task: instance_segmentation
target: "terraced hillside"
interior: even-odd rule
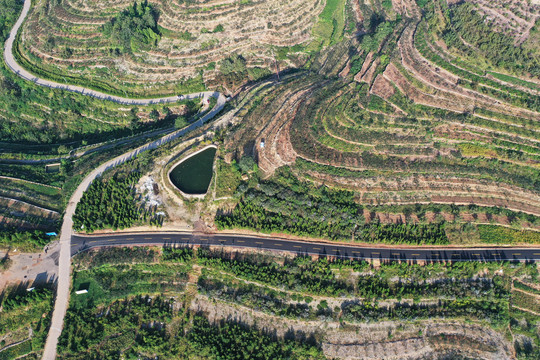
[[[75,81],[113,92],[152,95],[190,92],[208,85],[222,85],[227,89],[233,90],[245,80],[228,76],[232,69],[247,71],[247,77],[254,79],[274,71],[275,56],[295,45],[309,43],[312,28],[326,1],[297,0],[291,1],[230,0],[133,2],[133,0],[118,1],[42,0],[34,6],[19,41],[18,54],[20,60],[36,73],[62,81],[62,76],[71,83]],[[300,55],[283,59],[282,67],[297,66],[306,60]]]
[[[538,272],[535,266],[520,264],[470,262],[451,265],[433,264],[426,266],[411,264],[387,263],[377,267],[362,261],[345,261],[282,256],[264,253],[250,254],[226,252],[222,249],[182,248],[149,249],[135,247],[85,252],[75,258],[74,282],[65,326],[59,342],[59,358],[116,357],[177,359],[180,352],[187,358],[234,359],[259,359],[269,352],[277,358],[300,359],[494,359],[533,359],[538,350],[537,320],[533,303],[538,297]],[[76,296],[75,291],[82,288],[89,289],[87,296]]]
[[[269,88],[259,89],[253,96],[252,106],[226,147],[238,157],[254,156],[265,177],[271,177],[279,167],[289,166],[297,177],[316,184],[324,184],[354,191],[354,200],[369,206],[363,217],[367,221],[410,222],[444,220],[472,221],[538,228],[540,212],[540,48],[538,44],[540,6],[520,1],[506,1],[502,4],[486,1],[428,1],[397,0],[393,1],[373,1],[371,6],[355,1],[350,2],[359,33],[320,52],[313,60],[309,71],[294,74]],[[428,203],[453,204],[455,207],[440,207],[435,211],[413,205]],[[275,211],[271,200],[261,203],[269,211]],[[376,205],[391,205],[378,211]]]
[[[122,94],[129,90],[133,97],[212,87],[237,95],[231,103],[243,107],[233,120],[237,125],[224,137],[219,169],[236,175],[228,187],[216,182],[217,193],[227,201],[208,207],[226,217],[231,209],[250,209],[248,196],[257,196],[257,209],[292,216],[268,200],[272,196],[257,189],[257,175],[244,182],[230,161],[253,156],[264,178],[287,189],[301,186],[287,176],[315,185],[298,197],[322,196],[319,184],[351,191],[345,202],[353,201],[359,209],[339,238],[354,237],[364,222],[455,223],[458,235],[464,223],[478,222],[473,238],[499,242],[522,228],[539,229],[540,204],[539,143],[540,96],[538,30],[539,7],[536,3],[507,0],[502,2],[426,0],[318,1],[289,2],[108,2],[36,1],[19,39],[16,56],[20,63],[41,76]],[[3,69],[0,120],[5,157],[58,158],[77,146],[152,129],[172,127],[175,117],[184,125],[184,115],[198,111],[198,104],[184,104],[169,108],[161,106],[145,109],[129,108],[34,87]],[[33,222],[43,224],[57,217],[63,206],[54,191],[73,186],[82,172],[69,170],[65,174],[45,175],[43,164],[1,164],[7,186],[4,197],[27,202],[35,188],[21,193],[13,190],[21,180],[46,184],[58,188],[42,188],[31,204],[49,210]],[[243,222],[218,219],[217,226],[236,227]],[[280,70],[280,79],[267,77],[263,83],[255,80]],[[489,224],[498,224],[516,228],[494,231]],[[39,143],[55,143],[53,153]],[[526,236],[528,242],[538,242],[538,236]],[[240,87],[251,79],[253,86]]]

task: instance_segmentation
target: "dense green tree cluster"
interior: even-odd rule
[[[365,35],[362,39],[361,48],[368,52],[371,51],[377,52],[381,44],[393,31],[395,27],[400,20],[394,21],[384,21],[384,19],[380,20],[377,17],[369,22],[368,26],[372,28],[372,34]]]
[[[469,319],[488,320],[495,324],[500,324],[508,320],[508,301],[503,300],[499,301],[464,299],[458,299],[454,300],[441,300],[435,304],[399,302],[392,305],[380,305],[376,303],[355,300],[342,304],[342,315],[345,320],[352,321],[378,321],[386,319],[398,318],[404,320],[419,318],[450,317],[465,317]]]
[[[22,2],[17,0],[0,0],[0,35],[3,42],[8,36],[12,25],[16,20],[18,16],[18,11],[16,11],[22,7]]]
[[[233,359],[324,359],[319,348],[291,340],[280,340],[265,334],[255,328],[251,328],[232,321],[210,324],[206,318],[201,315],[187,312],[184,316],[173,309],[173,301],[162,297],[136,296],[112,302],[101,308],[90,307],[77,309],[70,307],[66,316],[66,323],[59,342],[59,358],[112,359],[124,358],[129,359],[148,358],[175,359],[181,356],[185,358]],[[168,327],[173,317],[178,320],[175,326]],[[190,325],[189,316],[194,316]]]
[[[165,261],[184,262],[188,262],[194,257],[194,252],[192,248],[184,247],[177,248],[169,246],[164,246],[162,253],[162,260]]]
[[[346,238],[346,233],[351,234],[352,230],[343,227],[338,224],[331,224],[311,219],[291,217],[280,213],[271,212],[260,206],[244,200],[237,205],[231,213],[216,216],[215,222],[219,229],[230,228],[242,228],[253,229],[264,232],[282,232],[302,235],[323,237],[331,239],[337,239]]]
[[[258,331],[234,322],[222,322],[217,326],[212,326],[205,317],[199,315],[194,317],[193,322],[193,326],[188,336],[189,340],[193,343],[206,349],[209,358],[214,359],[232,360],[257,359],[326,359],[320,350],[315,347],[307,345],[301,345],[296,342],[291,340],[277,341],[271,337]]]
[[[401,279],[397,281],[390,281],[379,276],[374,276],[368,275],[359,277],[357,287],[357,295],[366,298],[392,298],[411,297],[415,298],[422,297],[446,297],[450,298],[454,297],[461,298],[481,296],[495,298],[509,298],[509,292],[502,280],[498,279],[494,280],[489,278],[467,278],[449,279],[445,278],[434,281],[425,281]]]
[[[103,26],[103,30],[104,34],[111,37],[124,53],[136,52],[141,49],[144,50],[156,45],[160,39],[160,33],[157,25],[158,17],[158,11],[150,4],[145,0],[142,2],[134,2],[132,6],[122,12],[117,16]]]
[[[140,345],[151,351],[155,347],[160,347],[155,342],[151,344],[148,335],[154,330],[159,333],[160,343],[165,343],[165,333],[155,327],[146,325],[155,322],[164,322],[170,320],[172,316],[171,301],[162,297],[136,296],[129,299],[115,301],[108,306],[107,311],[100,312],[93,308],[70,308],[66,315],[64,330],[59,341],[59,348],[60,358],[71,353],[84,353],[90,348],[98,344],[112,335],[122,341],[122,347],[114,347],[96,350],[96,348],[87,354],[87,359],[103,359],[118,358],[122,349],[129,347]]]
[[[226,271],[243,278],[261,282],[275,286],[284,286],[292,290],[327,295],[347,294],[353,292],[353,286],[341,279],[336,279],[332,270],[332,263],[326,259],[315,261],[302,257],[297,257],[290,261],[286,261],[285,264],[279,264],[270,258],[251,256],[243,256],[239,254],[231,254],[200,248],[197,254],[200,264]],[[365,267],[364,262],[358,262],[359,268]]]
[[[125,178],[114,177],[108,180],[96,179],[85,192],[77,206],[73,219],[74,229],[91,232],[97,229],[107,228],[111,228],[115,229],[129,227],[142,216],[141,212],[137,208],[134,196],[134,185],[140,177],[141,173],[133,172]]]
[[[384,224],[376,223],[374,224],[367,224],[357,230],[355,234],[355,240],[362,242],[370,242],[396,244],[413,244],[417,245],[448,244],[449,242],[444,229],[444,224],[433,223],[431,224]]]
[[[17,248],[23,251],[29,251],[43,248],[51,239],[42,231],[35,230],[33,231],[23,231],[16,229],[3,229],[0,232],[0,248]]]
[[[478,51],[496,66],[506,68],[515,71],[519,73],[526,72],[536,77],[540,76],[540,54],[520,46],[516,46],[513,38],[498,31],[493,31],[493,25],[482,16],[474,9],[474,5],[465,2],[460,5],[449,7],[448,15],[449,21],[446,28],[442,31],[442,35],[446,43],[457,48],[466,53],[472,56],[477,56],[473,51],[460,40],[460,37],[468,43],[473,45],[474,51]]]

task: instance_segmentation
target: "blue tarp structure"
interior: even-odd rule
[[[55,232],[50,232],[45,234],[48,236],[57,236],[57,233]]]

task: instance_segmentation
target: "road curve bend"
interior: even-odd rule
[[[81,94],[103,100],[106,100],[127,105],[147,105],[165,103],[171,103],[185,99],[187,100],[211,96],[212,92],[201,92],[178,96],[173,96],[149,99],[133,99],[111,95],[94,90],[78,86],[64,84],[36,77],[17,63],[13,55],[13,46],[18,33],[31,7],[32,0],[24,0],[23,9],[18,19],[13,27],[5,44],[4,49],[4,60],[8,67],[16,74],[22,78],[41,86],[56,89],[60,89]]]
[[[90,173],[81,183],[72,195],[66,208],[61,229],[60,242],[60,249],[57,290],[54,308],[50,327],[42,359],[49,360],[55,359],[58,340],[62,330],[63,324],[69,301],[71,254],[72,218],[77,205],[85,191],[93,181],[105,171],[135,157],[142,152],[156,148],[189,132],[199,127],[212,118],[223,108],[226,102],[225,96],[218,92],[207,91],[180,96],[173,96],[155,99],[132,99],[115,96],[82,87],[57,83],[49,80],[39,78],[33,75],[18,64],[13,55],[13,45],[19,31],[31,7],[31,0],[25,0],[21,14],[11,31],[4,48],[4,60],[8,67],[19,76],[38,85],[55,89],[61,89],[100,99],[128,105],[148,105],[152,104],[176,102],[183,99],[192,99],[214,97],[218,100],[216,106],[198,120],[185,128],[178,130],[117,157],[101,165]]]
[[[47,360],[51,360],[55,359],[58,340],[63,327],[63,323],[69,302],[72,227],[73,227],[72,217],[75,211],[76,207],[84,192],[96,178],[100,176],[102,173],[135,157],[141,153],[156,148],[181,136],[201,126],[208,120],[215,116],[223,107],[226,101],[225,97],[218,93],[212,93],[218,100],[214,108],[204,116],[187,127],[169,134],[146,144],[108,161],[95,169],[88,175],[83,180],[72,195],[66,208],[61,229],[60,242],[60,249],[57,290],[54,308],[52,316],[51,324],[44,350],[43,359]]]
[[[72,217],[79,202],[83,194],[93,181],[107,170],[112,168],[134,158],[141,153],[156,148],[173,140],[201,126],[207,121],[215,116],[224,107],[226,100],[224,95],[217,93],[210,93],[217,98],[217,102],[212,110],[195,122],[188,126],[150,142],[104,163],[95,169],[83,179],[71,197],[65,211],[60,236],[60,255],[58,267],[58,282],[51,324],[45,345],[45,349],[43,353],[43,359],[48,360],[53,360],[56,356],[56,348],[64,323],[64,318],[69,302],[70,273],[71,265],[71,240],[73,225]]]

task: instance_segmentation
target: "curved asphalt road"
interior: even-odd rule
[[[211,92],[202,92],[179,96],[174,96],[151,99],[132,99],[111,95],[94,90],[78,86],[63,84],[39,78],[29,72],[17,63],[13,55],[13,45],[19,30],[23,23],[31,7],[32,0],[25,0],[21,14],[17,21],[13,27],[5,44],[4,51],[4,59],[9,68],[19,76],[38,85],[58,89],[74,92],[100,99],[128,105],[145,105],[176,102],[180,99],[195,99],[204,96],[213,96]]]
[[[55,359],[58,340],[62,330],[65,315],[69,302],[71,243],[73,223],[72,218],[77,205],[81,198],[84,192],[90,185],[94,179],[98,177],[105,171],[123,163],[135,157],[139,154],[148,150],[154,149],[195,129],[201,126],[208,120],[215,116],[223,107],[226,101],[225,97],[218,93],[213,93],[218,99],[215,107],[197,121],[187,127],[169,134],[126,153],[106,162],[95,169],[88,175],[83,180],[72,195],[66,208],[61,229],[60,242],[60,251],[57,290],[54,309],[49,332],[44,351],[43,359],[47,360],[51,360]]]
[[[82,236],[78,235],[72,235],[71,252],[72,256],[79,252],[98,247],[140,245],[208,245],[283,251],[300,254],[311,255],[334,256],[352,259],[407,260],[416,261],[536,261],[540,261],[540,248],[487,247],[477,248],[419,248],[363,247],[351,245],[344,245],[288,240],[265,237],[239,235],[219,234],[169,233],[160,233],[126,234],[113,234]]]
[[[185,128],[168,134],[159,139],[146,144],[136,149],[115,158],[103,164],[90,173],[81,183],[73,194],[66,208],[61,230],[60,243],[60,250],[57,291],[55,300],[55,304],[50,327],[44,350],[43,359],[50,360],[55,359],[58,340],[62,330],[64,317],[69,303],[70,274],[72,219],[76,206],[84,192],[95,178],[99,176],[105,171],[135,157],[142,152],[156,148],[191,131],[200,126],[213,117],[223,108],[226,99],[221,93],[208,91],[180,96],[176,96],[154,99],[131,99],[114,96],[78,86],[66,85],[39,78],[24,69],[16,62],[12,52],[14,40],[31,7],[31,0],[25,0],[21,14],[11,31],[4,48],[4,59],[9,68],[19,76],[38,85],[56,89],[60,89],[115,102],[128,105],[145,105],[174,102],[183,99],[193,99],[212,96],[218,99],[215,107],[197,121]]]
[[[183,234],[107,235],[99,238],[95,237],[91,239],[74,236],[72,245],[72,216],[83,193],[95,178],[99,176],[106,170],[135,157],[140,153],[160,146],[200,126],[219,112],[224,106],[226,99],[222,94],[215,92],[205,92],[187,95],[182,97],[174,96],[157,99],[131,99],[110,95],[82,87],[62,84],[38,78],[27,71],[16,62],[12,52],[13,44],[19,30],[31,7],[31,0],[25,0],[22,13],[10,33],[4,49],[4,59],[9,68],[21,77],[38,85],[75,92],[101,99],[129,105],[147,105],[159,103],[177,102],[180,98],[189,99],[212,96],[217,98],[217,105],[198,121],[183,129],[176,131],[111,160],[98,167],[85,178],[74,192],[66,208],[60,236],[60,252],[57,290],[51,324],[44,350],[43,359],[52,360],[56,358],[56,349],[69,301],[70,273],[70,262],[72,251],[77,251],[84,247],[114,245],[180,243],[203,244],[219,244],[242,247],[257,247],[276,250],[285,250],[309,254],[336,254],[355,258],[368,257],[382,257],[401,256],[405,259],[421,258],[454,257],[454,253],[463,253],[459,257],[461,261],[471,256],[493,260],[496,253],[502,257],[516,260],[539,259],[535,252],[540,250],[522,249],[458,250],[429,250],[421,249],[415,250],[375,249],[361,249],[353,247],[288,241],[264,238],[217,235],[206,237],[188,234]]]

